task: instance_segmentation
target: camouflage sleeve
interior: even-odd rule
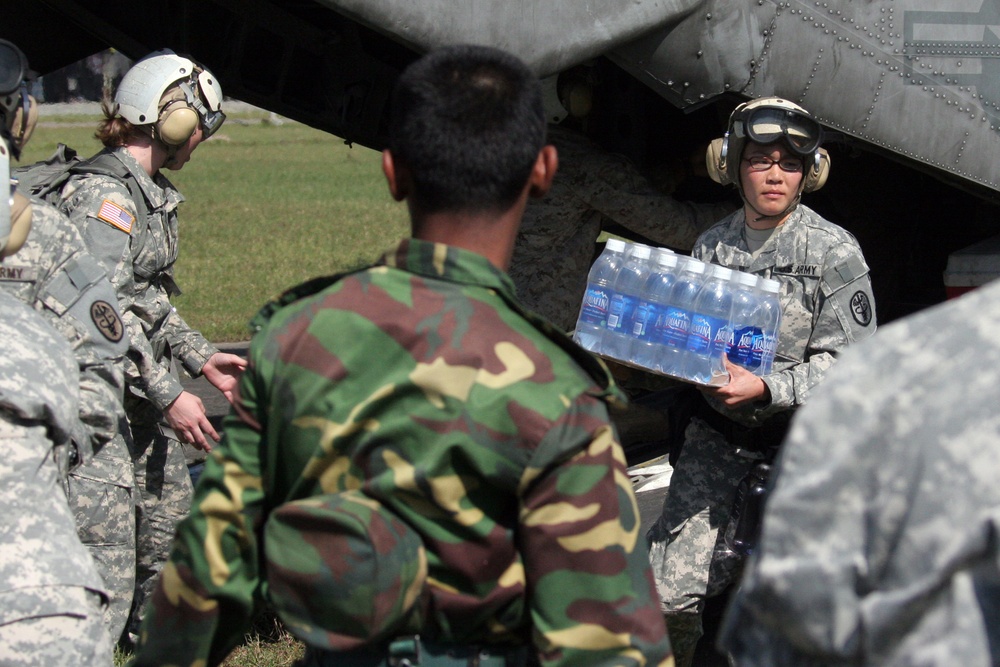
[[[81,401],[80,418],[88,432],[92,452],[95,453],[118,433],[120,418],[124,416],[122,401],[124,386],[123,361],[127,343],[123,321],[118,312],[114,292],[101,272],[97,281],[81,290],[75,287],[70,289],[66,281],[58,280],[44,287],[44,303],[54,316],[50,321],[70,343],[79,366]],[[91,451],[81,451],[81,463],[86,462]]]
[[[83,237],[88,250],[104,267],[114,287],[129,341],[128,356],[130,363],[126,371],[126,383],[139,389],[162,411],[182,392],[181,384],[156,362],[156,356],[146,333],[144,305],[140,303],[132,264],[131,233],[137,219],[135,206],[127,187],[112,178],[95,176],[81,179],[66,187],[62,206]]]
[[[661,245],[689,250],[702,232],[733,211],[733,206],[728,204],[681,202],[666,194],[655,192],[634,166],[623,158],[599,161],[590,165],[585,180],[579,188],[582,196],[593,208],[617,223]]]
[[[118,309],[117,298],[102,266],[83,249],[83,242],[77,230],[54,208],[36,200],[33,204],[33,224],[31,242],[42,250],[53,263],[42,272],[35,295],[35,306],[71,345],[79,367],[81,378],[81,404],[80,417],[88,432],[91,446],[80,451],[82,463],[89,456],[90,450],[97,451],[117,433],[119,419],[123,413],[121,405],[124,385],[122,363],[127,345],[123,323]]]
[[[147,337],[143,323],[132,310],[122,314],[129,337],[130,343],[127,355],[128,361],[126,365],[126,384],[139,390],[160,410],[165,410],[183,390],[181,383],[168,369],[156,362],[156,358],[151,342]]]
[[[0,355],[0,412],[5,413],[7,419],[22,420],[29,425],[41,424],[46,427],[48,439],[59,445],[75,437],[79,431],[79,377],[68,343],[37,312],[8,294],[0,292],[0,308],[4,315],[0,320],[0,334],[5,345],[4,354]]]
[[[585,409],[574,409],[546,436],[534,461],[542,463],[527,470],[524,477],[519,544],[524,559],[536,647],[544,665],[651,665],[671,663],[671,653],[650,570],[636,502],[627,473],[624,455],[610,424],[599,425],[598,415]],[[566,438],[581,437],[590,441],[569,460],[543,462],[550,447],[564,452]]]
[[[220,350],[209,342],[201,333],[193,329],[172,306],[160,328],[159,333],[170,347],[173,354],[184,366],[187,371],[193,376],[200,375],[203,367],[210,357]]]
[[[129,310],[134,298],[135,281],[132,269],[131,242],[131,231],[137,224],[137,214],[134,203],[126,186],[109,177],[97,176],[88,176],[72,180],[65,188],[61,207],[81,234],[88,250],[104,267],[119,297],[122,310]]]
[[[869,271],[858,246],[849,244],[843,244],[828,253],[816,298],[816,307],[809,322],[782,322],[781,337],[796,333],[795,327],[800,326],[805,344],[804,360],[763,378],[771,393],[771,403],[760,415],[766,415],[803,404],[809,393],[825,376],[836,360],[837,355],[849,345],[869,337],[875,332],[877,326]],[[779,339],[779,355],[782,344]]]
[[[178,525],[170,558],[163,571],[143,622],[134,665],[162,665],[164,656],[170,656],[171,664],[195,667],[220,663],[243,638],[260,604],[260,577],[257,530],[264,500],[260,461],[262,431],[257,416],[257,383],[255,370],[252,364],[242,376],[234,410],[225,420],[225,438],[210,454],[196,490],[190,514]]]

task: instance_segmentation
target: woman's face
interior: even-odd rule
[[[803,177],[803,163],[801,158],[792,153],[782,144],[773,144],[765,146],[750,142],[745,147],[741,161],[740,174],[744,197],[748,206],[747,219],[751,221],[762,216],[769,220],[765,226],[773,226],[782,222],[784,218],[770,218],[770,216],[780,216],[792,203],[798,194]]]
[[[165,167],[171,170],[179,170],[189,161],[194,150],[201,142],[204,137],[204,132],[200,122],[194,132],[184,144],[178,147],[173,160],[168,163]]]

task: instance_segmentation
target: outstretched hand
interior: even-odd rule
[[[178,396],[165,410],[164,414],[170,426],[175,432],[181,441],[195,446],[205,451],[211,451],[212,445],[208,438],[217,441],[221,438],[211,424],[206,414],[203,403],[199,397],[187,391],[182,391]]]
[[[237,355],[219,352],[208,359],[203,368],[202,372],[206,379],[222,393],[231,404],[233,401],[233,394],[242,373],[247,368],[247,363],[245,359]]]

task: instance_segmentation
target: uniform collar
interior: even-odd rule
[[[740,267],[744,270],[754,271],[760,268],[783,265],[794,260],[794,244],[795,230],[801,225],[808,209],[800,203],[787,219],[765,244],[756,258],[752,257],[743,235],[745,216],[742,210],[735,213],[718,239],[715,250],[720,263],[726,266]]]
[[[497,268],[484,257],[476,253],[449,245],[429,242],[414,238],[408,238],[399,241],[387,250],[379,260],[378,264],[400,269],[415,274],[430,278],[462,284],[476,285],[497,291],[508,301],[516,301],[513,282],[508,275]]]

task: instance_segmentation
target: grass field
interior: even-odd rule
[[[248,340],[247,321],[263,303],[286,288],[312,277],[349,269],[373,261],[390,242],[408,233],[405,207],[390,199],[381,173],[379,153],[359,146],[348,147],[341,139],[295,122],[270,123],[267,112],[253,111],[231,115],[219,132],[196,150],[192,161],[180,171],[166,173],[187,199],[180,209],[180,255],[174,275],[184,293],[172,301],[190,325],[216,343]],[[60,141],[74,148],[85,157],[101,148],[92,135],[100,116],[46,117],[43,106],[40,123],[19,164],[28,164],[51,155]]]

